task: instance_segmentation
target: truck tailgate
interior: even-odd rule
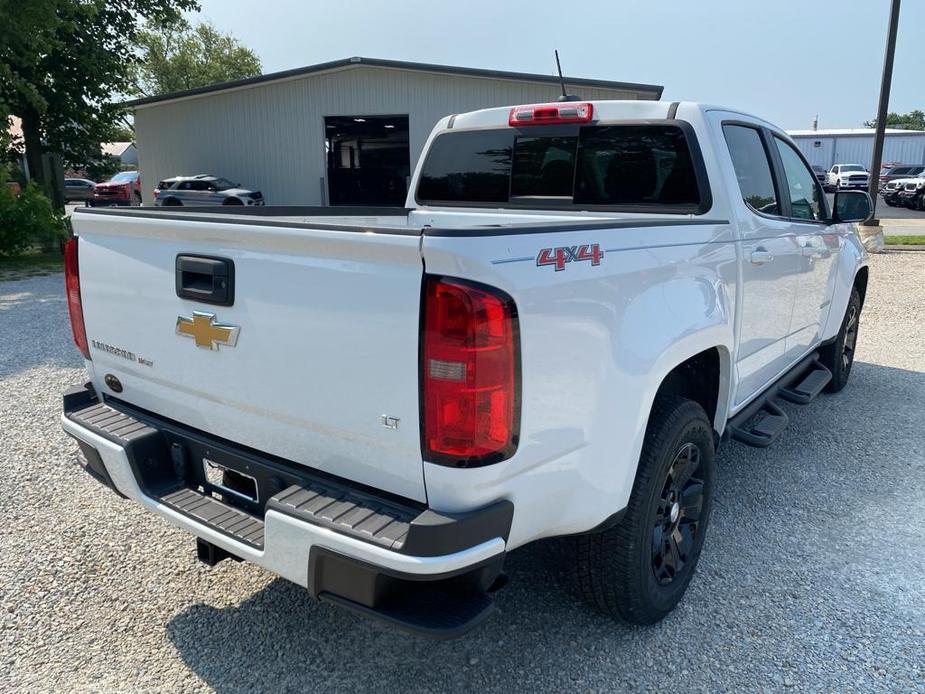
[[[257,220],[214,221],[136,216],[76,214],[83,310],[92,359],[91,374],[99,392],[244,446],[419,501],[425,500],[418,420],[419,315],[422,271],[419,230],[394,228],[388,234],[277,222],[264,226]],[[176,271],[179,254],[209,256],[233,261],[234,305],[214,305],[177,296]],[[178,323],[195,319],[194,311],[215,315],[200,319],[200,338],[178,333]],[[225,333],[208,331],[212,323],[238,328],[236,342]],[[118,394],[104,384],[106,374],[116,376],[124,389]]]

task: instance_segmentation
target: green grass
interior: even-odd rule
[[[35,252],[28,252],[21,255],[9,257],[0,256],[0,280],[21,279],[21,278],[63,271],[63,254],[56,252],[47,253]]]
[[[883,242],[887,245],[925,245],[925,235],[886,235]]]

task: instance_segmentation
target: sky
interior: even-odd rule
[[[719,104],[758,115],[786,129],[810,128],[817,114],[820,128],[857,127],[876,115],[890,4],[889,0],[604,0],[509,0],[340,0],[321,2],[314,0],[201,0],[200,18],[211,20],[221,31],[232,34],[259,55],[266,73],[356,56],[547,74],[555,74],[553,50],[558,47],[566,76],[664,85],[665,101],[688,100]],[[890,109],[897,112],[925,109],[925,0],[905,0],[901,10]]]

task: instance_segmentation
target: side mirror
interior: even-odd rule
[[[863,222],[869,219],[873,213],[873,204],[867,191],[850,190],[852,191],[839,191],[835,193],[833,208],[833,222],[839,223],[854,222]]]

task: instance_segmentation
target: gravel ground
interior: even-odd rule
[[[871,285],[862,321],[858,358],[849,388],[801,409],[783,440],[767,451],[728,444],[719,455],[718,497],[700,571],[681,607],[658,626],[637,629],[610,622],[558,587],[554,542],[514,551],[507,562],[512,584],[498,594],[499,614],[466,639],[441,644],[396,634],[307,597],[305,592],[252,566],[225,561],[212,570],[195,563],[193,539],[102,488],[73,465],[73,446],[58,428],[59,392],[83,377],[70,337],[60,275],[0,284],[0,514],[0,667],[3,691],[409,691],[629,690],[689,691],[925,691],[925,433],[925,253],[893,253],[872,259]]]

